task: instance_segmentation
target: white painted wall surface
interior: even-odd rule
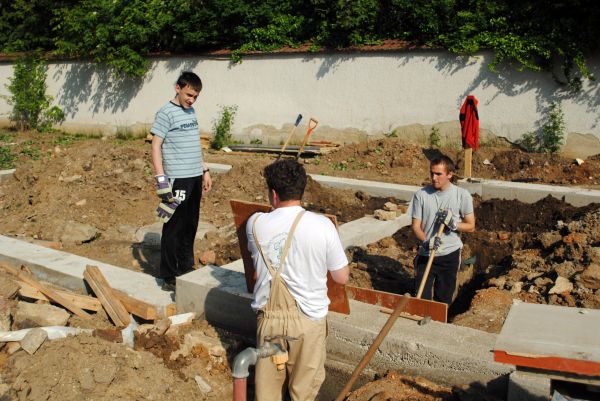
[[[489,72],[486,66],[493,56],[489,53],[482,53],[475,57],[458,57],[442,51],[406,51],[388,53],[286,54],[246,57],[241,64],[232,64],[227,57],[178,57],[153,60],[152,69],[140,84],[127,80],[120,82],[111,81],[106,73],[94,65],[80,62],[50,62],[47,79],[48,91],[67,115],[66,127],[112,132],[141,124],[151,125],[156,110],[174,95],[173,85],[182,70],[193,70],[202,77],[204,88],[195,106],[202,132],[210,132],[221,105],[238,105],[238,111],[233,134],[257,137],[271,133],[287,133],[298,112],[304,115],[304,124],[311,115],[319,120],[318,131],[336,133],[340,141],[340,133],[357,132],[369,135],[389,132],[394,128],[414,124],[430,125],[441,122],[458,121],[459,109],[466,95],[473,94],[479,99],[481,127],[513,140],[543,123],[548,104],[555,99],[562,101],[568,131],[600,137],[600,83],[586,81],[582,91],[573,96],[562,92],[549,73],[519,72],[511,68],[504,68],[499,75]],[[0,82],[7,83],[12,73],[11,63],[0,64]],[[600,78],[600,57],[596,57],[588,64],[592,73]],[[7,118],[11,109],[6,100],[0,99],[0,118]],[[8,95],[5,85],[0,85],[0,95]]]

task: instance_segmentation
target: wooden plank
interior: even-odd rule
[[[472,153],[473,149],[471,148],[466,148],[464,152],[464,165],[465,163],[464,170],[464,178],[471,178],[472,176]]]
[[[47,286],[39,282],[29,275],[10,265],[4,262],[0,262],[0,267],[17,277],[19,280],[24,282],[37,289],[54,302],[59,304],[75,314],[76,315],[85,319],[89,319],[91,316],[69,300],[65,298],[54,290]]]
[[[396,294],[370,289],[346,285],[346,289],[350,298],[358,301],[388,308],[395,309],[401,300],[406,297]],[[438,321],[443,323],[447,323],[447,304],[434,301],[414,298],[410,297],[404,311],[409,314],[423,317],[430,316],[432,320]]]
[[[269,205],[237,200],[231,200],[230,203],[234,217],[235,225],[243,261],[247,288],[248,292],[252,293],[256,279],[256,274],[251,255],[248,249],[246,231],[246,223],[250,216],[257,212],[269,212],[273,209]],[[331,278],[331,274],[328,272],[327,279],[328,296],[330,300],[329,310],[340,313],[346,314],[350,314],[349,302],[344,285],[338,284]],[[337,221],[335,216],[331,215],[324,215],[328,217],[337,228]]]
[[[273,209],[268,205],[232,199],[230,203],[234,217],[234,221],[236,226],[236,230],[244,267],[247,290],[249,293],[253,293],[254,286],[256,279],[256,274],[251,255],[248,249],[246,231],[246,223],[250,216],[257,212],[269,212]]]
[[[120,301],[128,312],[134,315],[142,318],[146,320],[156,320],[158,315],[156,306],[139,300],[132,297],[124,292],[118,290],[112,289],[115,295]]]
[[[126,309],[117,296],[97,266],[87,265],[84,274],[84,278],[92,289],[95,294],[100,301],[105,310],[116,326],[125,327],[129,325],[130,321],[130,317]]]
[[[54,289],[54,291],[82,309],[98,312],[102,307],[100,301],[96,298],[85,295],[79,294],[64,290]],[[18,292],[20,296],[33,299],[46,301],[50,301],[44,294],[35,288],[24,282],[19,282],[20,288]]]

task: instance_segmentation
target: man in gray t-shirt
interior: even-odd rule
[[[463,244],[457,232],[473,232],[475,228],[475,218],[472,197],[468,191],[452,184],[454,164],[450,158],[444,156],[431,160],[430,167],[431,184],[421,189],[414,194],[411,203],[412,231],[421,242],[415,262],[415,288],[419,288],[430,254],[431,250],[435,250],[433,262],[422,295],[422,299],[430,299],[450,305],[456,286],[456,279],[461,260],[461,251]],[[444,224],[445,228],[440,237],[436,237],[440,224]]]

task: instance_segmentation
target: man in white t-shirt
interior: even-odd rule
[[[307,179],[303,166],[293,159],[283,159],[268,165],[264,170],[271,205],[275,208],[271,213],[258,213],[250,217],[247,224],[248,248],[252,255],[257,277],[254,292],[252,307],[257,313],[257,347],[263,346],[266,337],[282,335],[298,340],[284,340],[280,343],[288,350],[289,360],[284,370],[278,371],[274,363],[267,358],[260,358],[256,363],[255,386],[256,401],[281,400],[287,390],[293,401],[307,401],[314,400],[325,377],[325,342],[327,331],[326,317],[329,303],[326,281],[328,271],[337,283],[346,284],[349,274],[348,261],[335,226],[327,217],[303,210],[301,203]]]

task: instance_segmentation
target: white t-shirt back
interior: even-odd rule
[[[290,292],[305,315],[312,319],[317,320],[326,316],[330,302],[327,296],[326,275],[328,270],[335,271],[346,266],[348,261],[335,226],[327,217],[311,212],[306,212],[296,227],[281,276],[285,281]],[[303,209],[299,206],[277,208],[269,213],[257,213],[249,218],[247,225],[248,248],[252,255],[257,277],[251,306],[256,311],[265,305],[269,296],[272,278],[255,243],[252,228],[254,222],[257,217],[256,232],[263,251],[275,270],[279,269],[284,245],[289,231],[295,218]]]

